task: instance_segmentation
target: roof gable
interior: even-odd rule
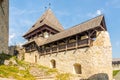
[[[31,27],[33,28],[30,28],[30,29],[24,36],[28,34],[42,26],[46,24],[47,25],[52,28],[58,31],[63,31],[64,29],[61,24],[60,24],[58,20],[53,13],[51,9],[49,9],[39,18],[41,19],[38,19],[36,23]]]

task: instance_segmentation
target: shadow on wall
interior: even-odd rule
[[[101,73],[93,75],[87,79],[79,79],[82,80],[109,80],[109,78],[107,74],[105,73]]]

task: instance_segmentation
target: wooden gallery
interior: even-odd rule
[[[102,15],[96,17],[80,24],[74,26],[66,30],[65,30],[54,15],[51,9],[49,9],[45,11],[45,12],[40,18],[30,29],[23,37],[28,40],[27,41],[23,46],[25,49],[25,61],[33,63],[35,63],[47,66],[47,67],[56,68],[61,71],[78,75],[82,78],[80,79],[88,79],[95,75],[101,76],[99,79],[104,80],[112,80],[112,64],[111,66],[112,58],[112,50],[110,41],[109,34],[106,27],[104,16]],[[104,78],[108,78],[106,79],[102,79],[101,77],[103,76]]]

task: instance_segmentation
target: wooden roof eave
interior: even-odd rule
[[[39,45],[40,46],[46,45],[51,43],[55,43],[54,42],[62,40],[67,38],[70,37],[80,34],[84,34],[83,33],[88,31],[97,29],[97,28],[101,26],[97,26],[97,27],[84,31],[80,33],[79,33],[69,36],[59,39],[58,40],[47,43],[47,42],[43,44]],[[53,34],[53,36],[54,36],[54,35]]]
[[[22,45],[24,47],[30,44],[36,42],[33,40],[31,41],[26,43]]]

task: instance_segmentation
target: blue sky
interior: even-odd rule
[[[75,25],[85,21],[101,14],[104,14],[105,16],[106,23],[108,31],[110,34],[111,41],[113,50],[113,57],[116,58],[120,57],[120,0],[9,0],[10,2],[9,6],[10,10],[9,21],[9,45],[12,45],[21,44],[25,42],[25,39],[22,38],[22,36],[36,21],[44,12],[45,11],[45,7],[48,7],[48,4],[51,3],[51,8],[54,13],[60,22],[64,27],[66,29],[71,27]]]

